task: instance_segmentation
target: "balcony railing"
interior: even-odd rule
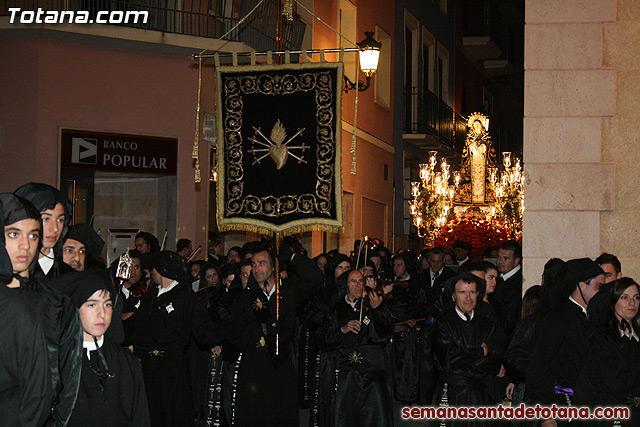
[[[405,91],[404,134],[428,134],[454,151],[461,152],[466,135],[466,121],[434,93],[423,87],[406,87]]]
[[[111,25],[130,27],[163,32],[210,38],[219,38],[229,30],[257,4],[259,0],[220,0],[216,1],[206,0],[0,0],[0,15],[9,16],[8,8],[19,8],[24,11],[36,11],[40,8],[44,11],[88,11],[91,20],[96,18],[98,11],[147,11],[149,15],[146,22],[125,22]],[[265,0],[247,20],[224,38],[228,40],[242,42],[258,50],[276,50],[276,38],[277,6],[276,0]],[[306,24],[301,20],[299,15],[294,13],[294,20],[290,22],[284,18],[282,22],[282,50],[296,50],[301,48]]]

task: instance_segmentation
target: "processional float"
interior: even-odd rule
[[[426,238],[426,245],[449,248],[458,240],[466,241],[472,245],[474,249],[472,256],[480,255],[485,248],[496,245],[509,239],[521,240],[522,232],[522,214],[524,210],[523,185],[524,177],[519,158],[512,161],[512,152],[503,152],[503,171],[499,171],[496,162],[496,154],[489,132],[489,117],[479,113],[473,113],[467,120],[468,130],[462,154],[462,160],[458,170],[451,172],[451,165],[437,159],[437,151],[430,151],[429,163],[420,164],[420,181],[412,183],[411,191],[410,212],[419,236]]]

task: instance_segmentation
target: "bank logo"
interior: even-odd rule
[[[83,164],[97,164],[97,147],[98,143],[97,139],[80,138],[74,137],[72,140],[72,163]]]

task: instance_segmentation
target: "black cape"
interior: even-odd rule
[[[170,425],[193,426],[193,407],[188,365],[185,352],[192,336],[201,345],[211,348],[219,341],[214,322],[204,306],[193,293],[189,284],[179,283],[170,290],[158,296],[158,287],[151,288],[142,296],[138,310],[124,323],[128,342],[133,342],[134,353],[141,359],[142,368],[152,425]]]
[[[82,340],[83,332],[79,315],[71,299],[54,288],[37,278],[21,280],[19,291],[25,298],[37,314],[44,333],[50,362],[51,382],[53,391],[52,404],[52,420],[57,424],[66,424],[75,404],[79,384],[82,361]]]
[[[640,425],[640,410],[633,403],[640,401],[640,343],[634,339],[615,337],[605,328],[600,328],[594,332],[589,341],[587,357],[575,388],[575,405],[610,406],[627,406],[631,408],[630,420],[620,420],[622,426],[635,426]],[[597,425],[612,425],[613,421],[609,420]]]
[[[416,327],[411,328],[406,324],[394,326],[391,342],[386,346],[387,360],[387,377],[391,385],[393,398],[402,402],[414,402],[418,400],[419,371],[418,354],[418,331]],[[419,283],[412,278],[408,281],[396,283],[388,296],[387,303],[393,318],[393,323],[402,323],[412,319],[417,319],[418,308],[417,299]]]
[[[525,401],[531,403],[568,405],[565,395],[555,393],[554,384],[556,383],[565,388],[574,388],[586,357],[588,338],[588,325],[586,316],[577,304],[567,300],[542,318],[535,326],[535,343],[529,367],[527,371],[527,379],[525,395]]]
[[[103,355],[112,377],[102,378],[96,373],[100,371],[97,352],[92,352],[91,361],[84,350],[80,388],[75,408],[68,425],[70,427],[82,427],[86,426],[103,427],[119,426],[126,427],[141,427],[150,426],[149,413],[140,364],[138,359],[120,346],[106,338],[100,350]]]
[[[50,415],[52,394],[50,369],[45,340],[42,329],[35,313],[22,296],[0,283],[0,353],[0,426],[42,426]]]
[[[386,377],[384,347],[388,342],[393,330],[394,322],[392,314],[385,301],[375,309],[363,308],[361,329],[358,334],[351,333],[343,334],[341,328],[350,320],[359,320],[359,300],[356,300],[356,311],[344,299],[339,301],[329,315],[329,321],[317,330],[318,343],[334,346],[336,350],[336,361],[337,367],[335,401],[332,424],[337,427],[346,426],[393,426],[393,408],[390,391]]]
[[[486,389],[486,383],[488,378],[497,374],[500,367],[500,359],[499,348],[495,341],[494,327],[491,321],[485,316],[475,313],[471,321],[463,321],[454,308],[438,318],[436,326],[436,339],[435,348],[436,358],[441,374],[439,391],[435,395],[434,405],[438,405],[446,401],[449,406],[487,406],[492,403]],[[474,425],[474,423],[462,423],[453,421],[447,421],[447,425]],[[486,343],[489,351],[485,357],[481,344]],[[478,425],[488,425],[478,421]]]
[[[275,293],[268,300],[260,287],[256,285],[243,291],[234,299],[227,325],[226,336],[241,352],[235,399],[235,425],[243,426],[298,426],[298,409],[296,387],[296,374],[291,358],[291,351],[297,307],[321,284],[324,278],[322,273],[313,261],[297,254],[291,264],[290,278],[283,280],[280,292],[280,319],[276,323],[276,298]],[[278,355],[276,355],[276,334],[278,339]]]

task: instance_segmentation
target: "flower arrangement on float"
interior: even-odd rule
[[[470,243],[473,247],[473,251],[469,255],[471,259],[483,257],[485,249],[490,247],[499,245],[509,239],[509,232],[502,221],[492,216],[471,215],[455,216],[447,222],[441,230],[440,234],[434,241],[434,245],[446,249],[451,249],[456,241],[464,241]]]

